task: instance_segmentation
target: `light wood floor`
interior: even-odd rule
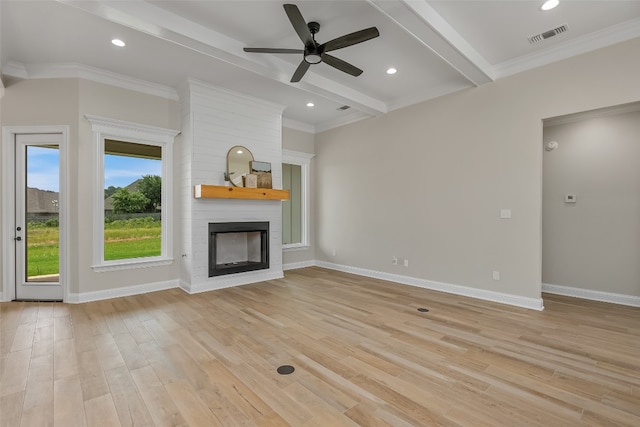
[[[45,303],[0,303],[0,426],[155,426],[176,425],[201,426],[431,426],[571,426],[575,425],[640,426],[640,309],[546,295],[543,313],[314,268],[286,272],[285,279],[190,296],[177,289],[80,305]],[[288,363],[297,369],[290,375],[278,375],[275,368]]]

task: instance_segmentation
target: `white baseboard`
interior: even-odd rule
[[[581,288],[572,287],[543,283],[542,286],[542,291],[547,293],[579,298],[597,301],[637,307],[640,307],[640,297],[631,295],[620,294],[601,291],[590,290]]]
[[[469,297],[536,310],[540,311],[544,309],[542,298],[533,298],[523,297],[515,295],[445,283],[432,281],[394,274],[359,268],[330,263],[322,261],[316,261],[315,265],[325,268],[354,274],[423,288]]]
[[[277,271],[255,272],[250,272],[217,277],[208,279],[197,283],[188,284],[183,282],[180,283],[180,287],[189,294],[193,294],[243,285],[283,278],[284,274],[282,270],[275,270]]]
[[[307,260],[309,261],[304,261],[300,262],[283,264],[283,270],[291,270],[303,268],[308,267],[316,266],[318,264],[313,260]]]
[[[98,291],[79,293],[69,293],[67,299],[63,302],[70,303],[82,303],[121,297],[141,294],[179,287],[179,280],[171,280],[167,281],[159,282],[137,285]]]

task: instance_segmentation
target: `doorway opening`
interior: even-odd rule
[[[67,230],[67,219],[66,198],[67,193],[66,164],[68,126],[43,127],[3,127],[2,161],[4,170],[2,198],[4,209],[2,224],[5,235],[10,237],[3,241],[3,273],[2,300],[63,301],[65,297]]]
[[[543,138],[542,264],[542,292],[635,306],[640,306],[640,270],[638,264],[640,247],[640,102],[627,104],[547,119],[544,121]]]

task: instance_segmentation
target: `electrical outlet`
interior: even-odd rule
[[[498,271],[493,271],[493,280],[499,281],[500,279],[500,272]]]
[[[392,256],[392,265],[398,265],[398,258],[394,256],[393,258]]]
[[[337,251],[338,250],[334,249],[332,251],[332,256],[336,257],[335,256],[337,255]]]
[[[406,259],[404,261],[404,267],[408,267],[409,265],[409,261],[410,260]]]

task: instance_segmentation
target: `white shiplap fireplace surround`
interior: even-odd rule
[[[194,185],[203,184],[222,185],[226,168],[226,155],[231,146],[242,145],[249,149],[256,161],[271,162],[273,188],[282,188],[282,106],[218,88],[197,81],[189,80],[179,90],[182,124],[181,153],[176,156],[180,163],[181,209],[180,232],[182,247],[180,283],[183,289],[190,293],[200,292],[268,280],[283,277],[282,260],[282,209],[280,201],[262,200],[213,199],[194,199]],[[269,235],[269,269],[208,278],[208,224],[224,222],[247,222],[268,221],[270,226]]]

